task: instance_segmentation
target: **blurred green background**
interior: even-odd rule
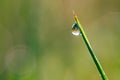
[[[120,0],[0,0],[0,80],[102,80],[97,70],[81,37],[76,37],[71,34],[71,27],[74,22],[72,12],[73,8],[77,14],[80,21],[89,39],[94,51],[107,75],[110,80],[120,80],[120,41],[119,43],[120,37]]]

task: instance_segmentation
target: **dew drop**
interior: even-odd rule
[[[72,25],[72,33],[73,35],[78,36],[80,35],[80,31],[78,26],[76,22]]]

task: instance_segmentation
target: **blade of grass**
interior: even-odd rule
[[[76,22],[78,26],[83,39],[88,49],[93,60],[101,76],[103,80],[108,80],[108,79],[100,63],[94,53],[92,48],[86,35],[81,25],[79,20],[78,19],[76,14],[75,13],[74,11],[73,14],[75,21]]]

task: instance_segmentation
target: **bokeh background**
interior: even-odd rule
[[[120,80],[120,41],[119,43],[120,37],[120,0],[0,0],[0,80],[101,80],[101,78],[85,45],[84,42],[80,36],[76,37],[71,34],[71,27],[74,22],[72,11],[75,10],[82,25],[89,39],[94,51],[107,75],[110,80]]]

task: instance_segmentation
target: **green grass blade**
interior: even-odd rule
[[[76,14],[74,13],[73,12],[74,18],[75,20],[78,25],[80,32],[85,43],[88,49],[93,60],[101,76],[103,80],[108,80],[108,79],[100,63],[94,53],[92,48],[86,35],[78,19]]]

